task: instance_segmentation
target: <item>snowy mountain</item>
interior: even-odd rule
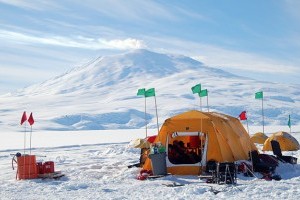
[[[136,96],[138,88],[155,88],[158,109],[159,125],[163,123],[165,119],[177,113],[191,109],[200,109],[198,95],[193,95],[190,88],[196,84],[201,83],[203,88],[208,89],[209,93],[208,103],[210,111],[218,111],[234,116],[238,116],[242,110],[247,110],[249,124],[261,125],[261,100],[254,99],[254,93],[258,91],[264,91],[264,105],[265,125],[286,125],[290,113],[293,125],[300,122],[300,96],[299,85],[291,85],[258,81],[243,77],[237,76],[219,69],[206,66],[202,63],[191,58],[183,56],[162,54],[143,50],[136,50],[123,54],[101,57],[91,61],[83,66],[76,68],[60,76],[15,92],[0,96],[1,107],[0,112],[0,127],[22,131],[19,123],[22,111],[32,112],[36,122],[34,126],[35,130],[87,130],[140,128],[145,126],[144,113],[144,98]],[[147,115],[148,127],[155,128],[156,124],[154,97],[148,97],[147,102]],[[203,110],[207,110],[206,97],[202,99]]]

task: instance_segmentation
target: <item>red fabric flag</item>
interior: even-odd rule
[[[27,120],[26,111],[24,111],[21,119],[21,124],[20,122],[21,125]]]
[[[241,112],[241,114],[239,116],[240,120],[247,120],[246,111],[245,111]]]
[[[147,141],[150,143],[153,143],[155,140],[157,135],[153,135],[155,136],[151,136],[147,137]]]
[[[29,124],[32,126],[34,123],[34,121],[32,113],[31,113],[28,119]]]

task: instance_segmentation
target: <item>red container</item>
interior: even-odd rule
[[[18,175],[17,177],[19,180],[24,179],[33,179],[37,178],[38,173],[37,172],[36,163],[36,159],[35,155],[24,155],[26,156],[21,156],[17,158],[18,169],[17,174]]]
[[[37,169],[37,173],[40,174],[44,174],[43,163],[41,162],[37,162],[36,165]]]
[[[54,162],[52,161],[48,161],[44,163],[43,166],[43,170],[44,174],[49,173],[54,173]]]

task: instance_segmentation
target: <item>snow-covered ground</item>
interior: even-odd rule
[[[24,132],[1,131],[0,150],[0,199],[106,199],[185,199],[298,199],[300,196],[300,165],[280,164],[276,171],[282,177],[282,181],[268,181],[254,177],[246,177],[238,175],[237,185],[224,185],[208,184],[201,180],[195,176],[179,176],[171,175],[163,178],[141,181],[137,180],[136,177],[139,172],[139,168],[127,168],[128,165],[137,163],[139,156],[139,149],[130,148],[128,145],[131,140],[145,137],[145,130],[141,129],[129,130],[74,131],[49,131],[33,132],[32,139],[33,154],[38,155],[38,160],[48,161],[49,160],[55,161],[55,166],[56,170],[61,170],[66,176],[58,180],[43,180],[39,179],[31,180],[23,180],[19,181],[15,180],[15,171],[12,170],[11,163],[12,154],[19,152],[23,153]],[[288,131],[286,127],[265,127],[265,130],[269,133],[281,130]],[[300,125],[293,128],[293,136],[300,141]],[[185,184],[181,187],[166,187],[164,184],[175,182]],[[300,151],[295,152],[283,152],[284,155],[292,155],[300,159]],[[261,130],[261,127],[250,127],[251,134]],[[149,130],[149,135],[156,134],[156,129]],[[27,132],[27,143],[28,145],[29,134]],[[221,191],[214,195],[214,191]]]

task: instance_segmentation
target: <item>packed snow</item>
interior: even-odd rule
[[[161,178],[141,181],[136,179],[140,169],[126,167],[139,161],[140,150],[128,146],[131,140],[145,137],[145,129],[129,129],[127,130],[72,131],[32,131],[32,154],[36,154],[39,161],[55,161],[55,171],[60,171],[66,175],[58,180],[47,179],[21,180],[15,180],[15,172],[11,165],[12,154],[19,152],[23,153],[24,132],[3,131],[1,135],[0,148],[0,183],[1,199],[119,199],[296,199],[300,197],[300,165],[280,164],[276,171],[283,179],[279,181],[265,181],[258,172],[254,174],[258,177],[245,177],[239,173],[236,185],[227,185],[209,184],[195,176],[185,176],[171,175]],[[280,130],[288,131],[288,127],[265,127],[269,134]],[[300,141],[300,126],[294,126],[292,135]],[[300,159],[300,151],[295,152],[283,152],[284,155],[292,155]],[[262,127],[249,126],[252,133],[261,131]],[[173,183],[185,185],[180,187],[168,187],[164,185]],[[152,135],[157,134],[157,129],[150,129],[147,134]],[[26,133],[28,149],[30,133]]]

